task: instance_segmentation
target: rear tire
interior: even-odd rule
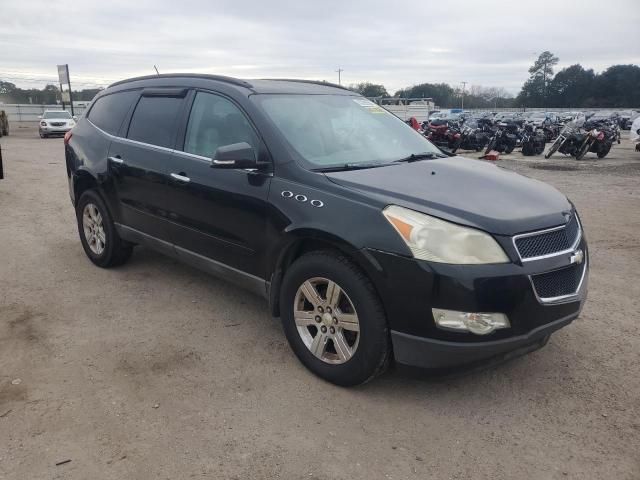
[[[607,144],[598,149],[597,153],[597,157],[600,159],[601,159],[607,156],[610,150],[612,145],[611,144]]]
[[[117,232],[111,216],[105,204],[99,194],[92,190],[87,190],[81,196],[76,205],[76,213],[79,235],[86,254],[95,265],[104,268],[109,268],[124,264],[131,256],[133,249],[133,245],[121,239]]]
[[[300,361],[316,375],[332,383],[343,386],[352,386],[364,383],[381,374],[388,365],[391,353],[389,334],[385,315],[381,302],[370,281],[358,267],[342,254],[332,251],[316,251],[304,255],[295,261],[286,272],[282,285],[280,297],[280,308],[284,332],[292,349]]]

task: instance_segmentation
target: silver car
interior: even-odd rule
[[[62,110],[46,110],[40,118],[39,127],[39,134],[41,138],[45,138],[51,135],[63,135],[74,127],[76,123],[75,120],[68,111]]]

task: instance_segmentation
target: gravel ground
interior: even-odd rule
[[[640,156],[626,139],[604,161],[508,156],[498,164],[553,184],[575,201],[591,243],[590,297],[580,319],[554,335],[545,349],[496,367],[451,378],[431,378],[425,374],[395,369],[370,384],[348,390],[322,382],[306,371],[290,352],[278,321],[270,318],[264,300],[153,252],[138,248],[130,264],[108,271],[94,267],[82,252],[68,195],[61,139],[40,140],[33,128],[14,128],[12,135],[1,139],[6,178],[0,184],[0,479],[184,479],[189,478],[436,479],[640,479],[640,282]]]

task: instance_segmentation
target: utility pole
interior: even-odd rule
[[[60,83],[59,86],[60,86],[61,102],[62,109],[65,110],[65,104],[64,100],[62,83]]]
[[[338,84],[341,85],[341,74],[344,70],[340,68],[339,67],[336,71],[338,74]]]
[[[462,90],[461,105],[461,109],[464,109],[464,98],[465,88],[467,83],[466,81],[462,81]]]
[[[68,79],[69,97],[69,101],[71,109],[71,114],[73,118],[75,115],[73,101],[72,86],[71,88],[70,78],[69,78]],[[68,64],[67,67],[67,76],[69,77],[68,69]]]

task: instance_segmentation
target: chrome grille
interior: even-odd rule
[[[580,237],[581,232],[579,223],[576,215],[572,215],[568,222],[563,226],[536,233],[525,234],[514,237],[514,243],[522,260],[531,259],[568,251],[575,247]]]
[[[586,267],[586,261],[579,264],[575,264],[556,270],[531,276],[531,280],[537,295],[542,301],[549,301],[558,299],[558,298],[571,296],[577,293],[581,285]]]
[[[57,126],[55,127],[64,126],[65,124],[65,122],[51,122],[51,126]]]

